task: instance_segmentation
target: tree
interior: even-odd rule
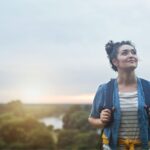
[[[28,148],[34,149],[35,150],[39,150],[37,149],[41,150],[42,148],[42,150],[47,149],[54,150],[56,149],[54,139],[52,135],[48,130],[49,129],[43,128],[38,128],[40,129],[36,128],[38,129],[33,130],[29,133],[27,138]]]
[[[57,148],[61,150],[74,150],[75,148],[75,137],[78,132],[79,131],[73,130],[64,130],[60,131],[58,135],[58,139]]]
[[[80,132],[76,135],[75,140],[76,141],[75,145],[77,146],[77,150],[96,150],[97,142],[98,144],[97,137],[97,133],[94,131],[89,131],[85,132]]]
[[[63,150],[96,150],[96,146],[98,141],[97,140],[97,133],[94,131],[85,132],[81,132],[78,130],[66,130],[68,129],[60,131],[59,136],[58,134],[58,139],[57,148]]]
[[[8,112],[11,112],[15,114],[13,115],[20,116],[24,116],[25,115],[24,108],[24,107],[21,101],[19,100],[14,100],[6,104],[6,106],[5,106]]]
[[[83,111],[81,110],[82,111],[77,111],[70,113],[70,112],[65,114],[63,118],[63,125],[64,129],[76,129],[84,131],[88,130],[92,130],[95,128],[92,128],[90,124],[88,122],[88,114],[89,116],[88,112]]]
[[[35,119],[31,117],[24,117],[24,118],[13,115],[10,115],[8,118],[8,115],[2,115],[0,118],[1,123],[0,126],[0,148],[11,149],[25,149],[25,148],[30,150],[31,149],[33,150],[38,149],[47,150],[52,149],[50,150],[55,150],[55,144],[56,146],[52,133],[52,131],[48,129],[45,125],[39,122]]]

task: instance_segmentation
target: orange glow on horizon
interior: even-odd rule
[[[40,96],[33,99],[33,97],[31,98],[28,97],[28,100],[27,97],[23,99],[20,100],[23,101],[25,103],[36,103],[45,104],[43,103],[47,104],[45,103],[56,104],[91,104],[93,100],[93,94],[83,94],[79,95],[69,95],[53,96]]]
[[[33,91],[33,88],[30,88],[26,90],[21,90],[19,91],[15,90],[10,93],[7,100],[5,100],[6,103],[13,100],[17,100],[15,99],[22,101],[23,103],[40,104],[91,104],[93,101],[94,97],[94,93],[79,94],[73,95],[50,95],[46,92],[44,92],[40,89],[34,89]]]
[[[82,94],[80,95],[74,95],[64,96],[66,95],[58,96],[51,96],[46,98],[47,100],[47,102],[54,103],[72,103],[70,104],[78,103],[82,103],[80,104],[85,103],[92,103],[93,99],[93,94]]]

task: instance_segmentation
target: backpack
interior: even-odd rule
[[[114,85],[115,79],[111,79],[106,85],[106,95],[104,100],[105,102],[104,106],[100,106],[100,112],[103,109],[111,109],[112,111],[113,105],[112,99],[113,97]],[[149,121],[149,126],[150,124],[150,117],[149,113],[150,103],[150,85],[149,81],[148,81],[144,79],[140,78],[143,90],[145,102],[146,105],[145,108],[147,112]],[[98,145],[100,146],[98,146],[101,150],[102,148],[102,135],[104,131],[104,129],[102,129],[101,132],[99,141]],[[110,124],[113,120],[113,114],[111,120]]]
[[[104,106],[100,108],[100,110],[105,108],[110,109],[112,109],[113,105],[112,100],[114,88],[114,85],[115,79],[111,79],[107,84],[106,95],[105,104]],[[143,90],[145,102],[146,106],[145,107],[148,112],[148,108],[150,107],[150,85],[149,81],[148,81],[144,79],[140,78]]]

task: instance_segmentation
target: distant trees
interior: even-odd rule
[[[20,100],[15,100],[8,102],[5,106],[5,110],[8,112],[10,112],[14,114],[16,116],[24,116],[25,114],[24,107]]]
[[[61,148],[61,150],[95,150],[98,141],[97,136],[97,131],[89,125],[88,121],[89,112],[88,112],[86,107],[83,107],[79,105],[75,105],[71,107],[70,108],[65,114],[63,118],[63,124],[64,130],[60,131],[60,132],[58,136],[58,149]]]
[[[79,130],[66,130],[68,129],[60,131],[59,136],[58,134],[58,139],[57,148],[61,150],[96,150],[96,146],[98,141],[97,140],[96,132],[92,131],[82,132]]]
[[[74,105],[76,106],[72,106],[66,113],[63,118],[63,128],[66,129],[75,129],[83,131],[93,130],[93,129],[89,123],[88,124],[88,120],[89,112],[84,110],[80,105]]]
[[[30,148],[34,150],[39,150],[37,149],[42,150],[40,149],[45,150],[43,149],[50,150],[48,149],[53,150],[57,149],[56,148],[56,145],[54,141],[54,139],[52,135],[53,134],[49,132],[46,128],[40,128],[42,127],[38,128],[33,130],[28,134],[27,141],[28,148]]]
[[[76,143],[75,138],[76,134],[77,136],[78,131],[74,130],[64,130],[60,131],[60,132],[58,136],[58,139],[57,148],[63,150],[74,150],[76,148],[75,141]]]
[[[6,114],[0,115],[0,149],[10,149],[8,150],[15,149],[21,149],[42,150],[50,150],[48,149],[55,150],[56,148],[56,144],[53,137],[53,133],[52,130],[51,130],[34,118],[29,116],[22,117],[16,116],[12,113],[7,113],[9,114],[4,113]]]
[[[76,143],[75,144],[77,148],[77,150],[96,150],[96,146],[98,141],[96,132],[92,131],[89,131],[85,132],[79,132],[76,136],[76,140],[75,138]]]
[[[59,108],[59,106],[50,106],[50,110],[48,106],[42,105],[41,107],[36,105],[29,106],[22,104],[20,100],[16,100],[4,105],[0,105],[0,150],[19,150],[17,149],[24,150],[95,150],[98,141],[97,136],[97,131],[89,125],[87,120],[89,115],[89,105],[64,105]],[[38,121],[38,117],[41,116],[51,114],[55,114],[55,110],[57,115],[63,115],[63,129],[54,130],[53,126],[46,126]],[[43,114],[42,109],[45,109],[44,113]]]

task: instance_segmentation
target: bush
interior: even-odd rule
[[[11,115],[11,117],[9,117],[4,115],[0,117],[1,124],[0,125],[0,147],[14,149],[22,149],[27,148],[28,150],[31,149],[33,150],[41,148],[44,150],[43,148],[54,150],[55,150],[55,144],[52,133],[51,132],[45,125],[39,122],[35,119],[31,117],[27,117],[21,118],[23,117],[18,117]]]
[[[78,132],[79,131],[73,130],[63,130],[59,132],[58,137],[57,149],[62,150],[74,150],[76,145],[75,144],[75,138]]]

